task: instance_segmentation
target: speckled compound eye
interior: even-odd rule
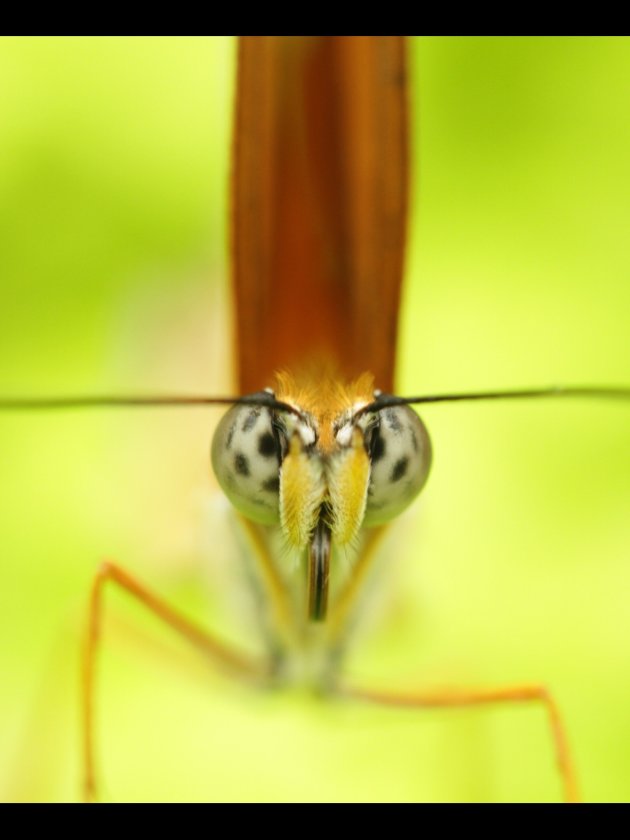
[[[403,511],[413,500],[425,484],[431,464],[432,452],[430,439],[426,428],[416,413],[405,405],[384,409],[367,416],[366,440],[371,460],[371,470],[364,524],[369,527],[387,522]]]
[[[221,487],[236,509],[248,518],[263,524],[276,524],[279,520],[279,472],[282,455],[282,434],[274,423],[274,415],[267,407],[236,405],[227,412],[218,425],[213,439],[211,456],[214,472]]]

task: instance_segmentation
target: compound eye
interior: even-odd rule
[[[268,408],[256,406],[234,405],[220,421],[213,438],[211,454],[212,465],[219,484],[235,508],[247,518],[263,524],[276,524],[279,520],[279,473],[282,456],[282,433],[273,414]]]
[[[366,435],[371,463],[371,469],[364,525],[370,527],[389,521],[403,511],[414,499],[426,482],[432,459],[431,443],[426,427],[415,412],[405,405],[381,410],[373,415],[366,431]]]

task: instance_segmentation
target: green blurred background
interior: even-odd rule
[[[227,198],[234,43],[224,39],[38,39],[0,39],[0,394],[47,394],[160,391],[228,392],[231,365],[227,308]],[[630,383],[630,41],[626,39],[418,39],[411,42],[414,189],[407,280],[401,330],[399,391],[412,393],[569,383]],[[565,714],[586,799],[630,799],[630,405],[577,402],[434,406],[423,413],[434,439],[435,463],[428,486],[390,542],[392,593],[387,626],[358,649],[351,669],[382,686],[492,685],[541,681],[553,689]],[[227,637],[238,638],[238,609],[216,592],[230,555],[207,494],[213,489],[207,460],[213,413],[135,411],[0,416],[0,799],[73,800],[80,792],[78,662],[88,588],[99,558],[112,557]],[[413,713],[320,703],[306,696],[253,695],[219,676],[126,598],[110,592],[99,698],[99,739],[105,799],[557,799],[560,794],[546,719],[537,708]]]

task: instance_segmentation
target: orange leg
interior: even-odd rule
[[[571,759],[565,727],[554,699],[545,687],[536,685],[514,686],[496,689],[448,690],[433,693],[416,694],[391,693],[345,685],[341,685],[338,690],[344,696],[388,706],[415,708],[465,707],[506,702],[520,703],[535,702],[541,703],[546,710],[551,729],[558,767],[562,781],[564,797],[567,802],[580,802],[575,767]]]
[[[109,562],[103,562],[93,581],[90,598],[89,617],[83,661],[82,696],[84,775],[84,797],[86,801],[94,801],[98,795],[95,772],[94,727],[94,699],[95,665],[102,622],[103,603],[102,596],[105,583],[109,581],[116,584],[143,604],[152,612],[217,664],[227,669],[234,675],[247,680],[262,680],[269,675],[269,668],[262,662],[227,646],[186,618],[148,590],[121,568]]]

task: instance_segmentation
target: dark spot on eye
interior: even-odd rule
[[[385,453],[385,442],[383,437],[377,429],[373,435],[370,444],[370,456],[372,463],[375,463],[382,459]]]
[[[409,459],[406,457],[401,457],[396,463],[393,469],[389,480],[393,483],[398,481],[404,477],[408,469],[409,463]]]
[[[240,475],[245,477],[249,477],[250,473],[248,460],[246,456],[241,453],[236,453],[234,460],[234,468],[236,473]]]
[[[263,482],[261,486],[264,491],[276,494],[280,493],[279,492],[279,476],[274,476],[267,479]]]
[[[385,413],[387,423],[389,427],[393,432],[397,434],[401,432],[403,427],[397,411],[393,409],[388,409]]]
[[[233,423],[228,432],[226,439],[226,449],[230,449],[236,429],[236,423]]]
[[[261,435],[258,441],[258,451],[261,456],[266,457],[271,457],[277,455],[277,448],[276,441],[273,434],[270,432],[266,432]]]
[[[415,430],[412,426],[409,426],[409,430],[411,438],[412,446],[415,454],[418,452],[419,446],[417,436]]]
[[[246,433],[251,431],[256,424],[256,422],[260,414],[260,408],[255,408],[250,411],[246,417],[243,423],[242,428],[242,432]]]

